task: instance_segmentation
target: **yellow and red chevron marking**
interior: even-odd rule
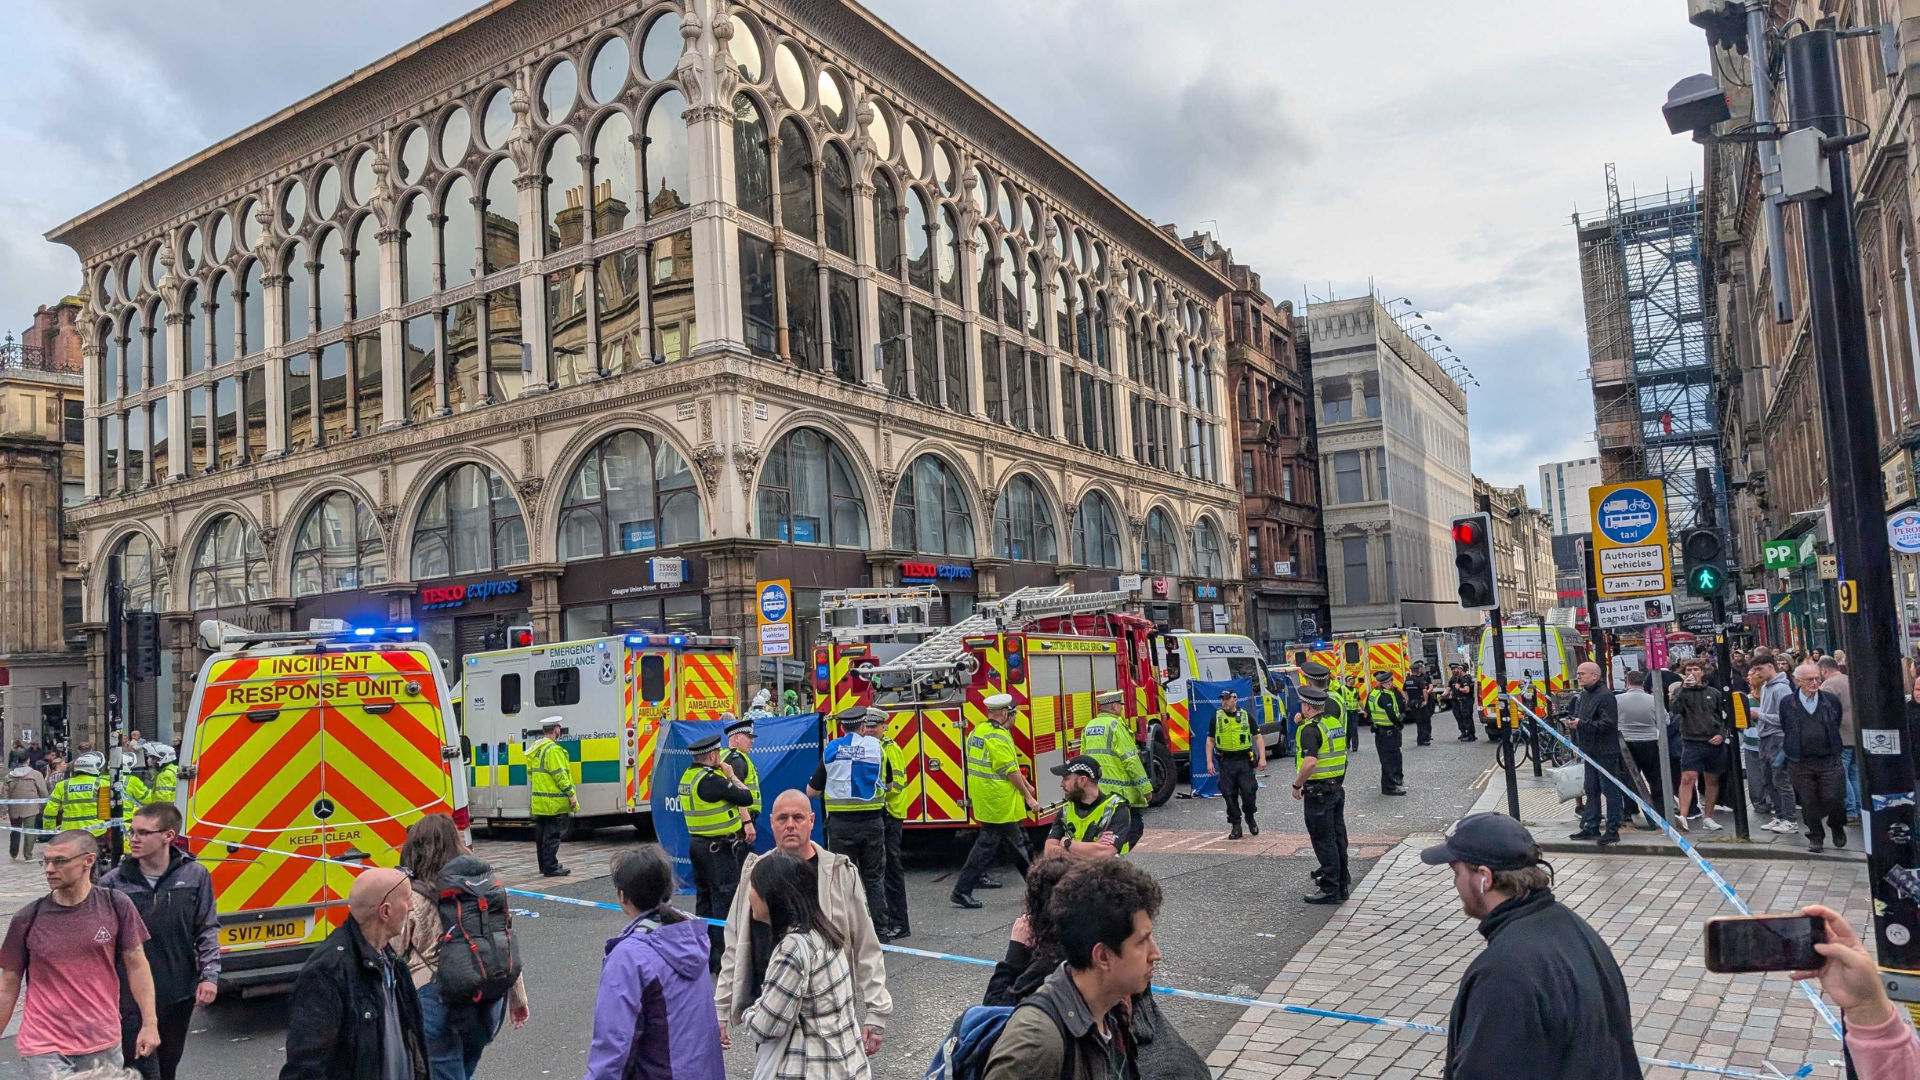
[[[630,811],[637,809],[643,796],[639,792],[641,772],[638,766],[639,733],[641,726],[635,710],[636,691],[635,670],[635,654],[633,650],[622,648],[622,719],[627,755],[636,763],[628,768],[625,789],[626,808]]]
[[[825,714],[831,716],[853,708],[863,708],[872,704],[873,694],[871,685],[852,676],[853,664],[858,660],[866,659],[871,653],[866,645],[851,646],[822,646],[821,651],[831,653],[829,691],[825,703]]]
[[[1315,649],[1308,651],[1307,656],[1309,660],[1327,667],[1334,678],[1339,677],[1341,667],[1338,648]]]
[[[715,720],[736,707],[735,682],[735,661],[732,652],[685,652],[680,655],[681,678],[679,718],[689,720]]]
[[[928,825],[966,824],[970,817],[964,805],[965,783],[963,740],[960,734],[960,710],[952,708],[921,710],[913,726],[903,725],[896,739],[912,739],[901,744],[908,750],[910,776],[920,781],[920,794],[908,821]]]
[[[1403,642],[1369,642],[1367,649],[1367,674],[1370,681],[1373,673],[1383,669],[1392,672],[1392,682],[1396,689],[1403,689],[1408,669],[1407,651]]]
[[[1167,712],[1166,728],[1170,749],[1176,753],[1190,752],[1191,734],[1189,715],[1189,703],[1184,700],[1170,703]]]

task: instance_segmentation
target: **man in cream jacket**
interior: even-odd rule
[[[882,953],[868,908],[862,878],[851,860],[812,843],[814,816],[810,800],[799,790],[785,790],[775,799],[767,815],[777,847],[816,864],[819,874],[819,900],[824,913],[847,942],[860,1006],[864,1012],[863,1039],[867,1054],[878,1052],[892,1007]],[[723,1047],[731,1047],[729,1028],[739,1022],[759,991],[758,984],[772,951],[771,928],[750,918],[748,885],[759,854],[747,858],[741,873],[741,882],[727,915],[724,952],[714,989]]]

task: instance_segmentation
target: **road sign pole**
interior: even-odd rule
[[[1513,709],[1508,685],[1502,609],[1497,606],[1490,610],[1495,668],[1497,718],[1500,724],[1501,742],[1499,753],[1505,775],[1510,815],[1518,822],[1521,818],[1513,736]]]
[[[1896,617],[1888,584],[1892,572],[1886,527],[1874,390],[1868,365],[1859,361],[1869,353],[1848,152],[1837,148],[1824,156],[1832,180],[1832,194],[1805,202],[1801,216],[1813,351],[1830,473],[1828,488],[1840,578],[1858,582],[1856,611],[1838,613],[1848,627],[1849,664],[1863,778],[1863,814],[1878,962],[1889,979],[1903,980],[1892,996],[1904,1001],[1920,1000],[1911,976],[1896,976],[1885,969],[1920,970],[1920,898],[1896,883],[1892,872],[1916,864],[1912,733],[1905,714]],[[1786,39],[1787,77],[1792,119],[1836,140],[1849,133],[1837,58],[1839,38],[1832,28],[1816,28]]]

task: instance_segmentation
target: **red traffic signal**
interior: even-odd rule
[[[508,629],[508,648],[523,648],[530,647],[533,643],[533,629],[529,626],[516,626]]]
[[[1459,601],[1463,608],[1474,609],[1498,608],[1499,602],[1495,577],[1489,513],[1459,516],[1452,521],[1450,531],[1454,549]]]
[[[1485,535],[1484,526],[1478,516],[1455,520],[1452,526],[1452,537],[1455,545],[1467,545],[1478,544]]]

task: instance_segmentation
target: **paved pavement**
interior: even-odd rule
[[[1764,1060],[1790,1074],[1803,1063],[1815,1064],[1814,1077],[1835,1078],[1840,1044],[1784,974],[1718,975],[1704,970],[1700,931],[1707,917],[1733,913],[1706,878],[1682,860],[1564,854],[1555,858],[1556,895],[1586,918],[1612,946],[1628,984],[1638,1046],[1643,1056],[1765,1070]],[[1444,1025],[1462,971],[1483,946],[1476,923],[1462,914],[1447,871],[1419,863],[1418,848],[1434,839],[1415,837],[1381,860],[1349,900],[1267,987],[1260,999]],[[1262,1080],[1351,1076],[1394,1080],[1441,1075],[1445,1037],[1250,1008],[1208,1059],[1223,1080]],[[1722,860],[1715,865],[1756,912],[1793,910],[1815,900],[1842,910],[1858,929],[1865,926],[1870,899],[1864,866],[1797,860]],[[1652,1068],[1649,1078],[1679,1077],[1678,1070]]]
[[[1760,828],[1764,820],[1750,820],[1750,840],[1741,840],[1736,836],[1731,811],[1715,815],[1723,829],[1715,833],[1697,825],[1683,835],[1711,861],[1726,858],[1787,858],[1865,865],[1866,858],[1859,824],[1848,826],[1846,847],[1836,847],[1829,837],[1823,853],[1810,853],[1804,832],[1776,833]],[[1577,801],[1560,801],[1550,776],[1532,777],[1530,764],[1522,763],[1516,773],[1522,821],[1532,829],[1543,848],[1551,852],[1584,852],[1600,850],[1589,841],[1570,841],[1568,834],[1578,829]],[[1678,856],[1682,852],[1663,831],[1647,830],[1624,822],[1617,851]],[[1503,771],[1496,770],[1487,780],[1473,810],[1508,812],[1509,803]]]

